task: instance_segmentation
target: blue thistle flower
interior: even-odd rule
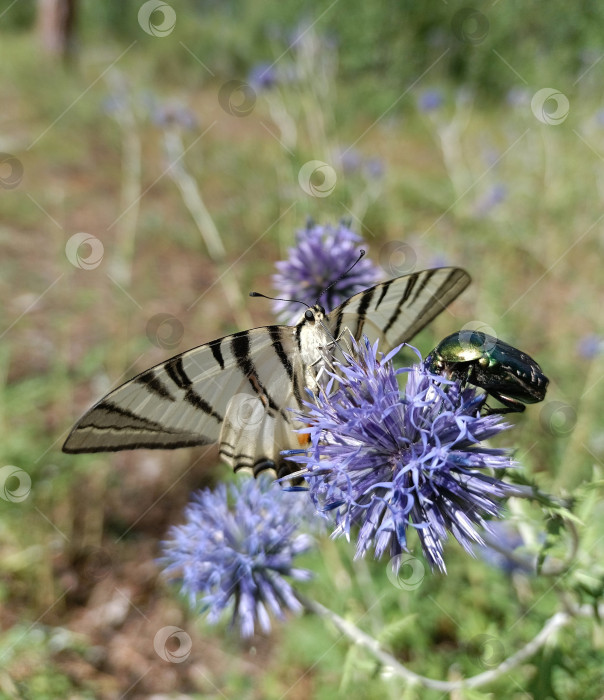
[[[320,510],[336,510],[335,536],[344,534],[349,538],[352,524],[360,524],[355,557],[363,556],[372,546],[378,559],[387,550],[392,558],[406,550],[409,528],[416,529],[426,560],[444,572],[443,545],[449,531],[471,555],[473,543],[485,545],[475,526],[489,528],[484,519],[501,515],[500,499],[512,493],[512,487],[486,472],[515,466],[506,450],[486,447],[482,442],[508,427],[498,415],[479,415],[486,397],[472,388],[461,389],[458,383],[430,374],[421,364],[395,371],[390,360],[400,348],[378,358],[377,343],[372,347],[365,337],[359,345],[352,341],[352,356],[344,353],[347,364],[336,363],[327,386],[307,406],[304,420],[310,427],[300,431],[310,433],[310,446],[306,455],[290,455],[291,459],[306,465],[304,472],[313,501]],[[406,389],[401,397],[396,375],[407,373]]]
[[[171,539],[162,543],[164,572],[170,579],[180,580],[182,592],[188,596],[191,605],[208,611],[208,621],[216,623],[224,610],[233,603],[232,625],[238,624],[243,637],[250,637],[258,626],[265,632],[270,631],[269,611],[282,620],[285,609],[298,614],[302,607],[285,575],[297,581],[310,579],[311,572],[293,567],[293,557],[311,548],[313,541],[309,534],[297,532],[302,524],[310,525],[311,503],[304,493],[283,491],[269,476],[246,480],[230,486],[231,508],[226,487],[223,483],[214,491],[207,489],[195,493],[185,512],[186,522],[169,530]]]
[[[311,306],[315,304],[322,291],[348,269],[359,256],[362,239],[343,222],[335,226],[328,224],[321,226],[309,222],[307,228],[296,233],[296,245],[288,250],[288,260],[276,262],[278,273],[273,276],[273,283],[280,296],[304,302]],[[377,283],[381,277],[379,269],[368,258],[362,258],[348,274],[321,297],[320,302],[328,313],[349,297]],[[284,323],[293,323],[300,318],[300,304],[284,301],[276,301],[272,307]]]

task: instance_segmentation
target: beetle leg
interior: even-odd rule
[[[499,393],[493,392],[488,393],[503,404],[504,404],[504,408],[493,408],[486,406],[485,415],[499,414],[502,415],[510,413],[519,413],[525,411],[526,407],[523,403],[517,400]]]

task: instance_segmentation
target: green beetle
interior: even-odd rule
[[[538,363],[525,353],[490,335],[474,330],[461,330],[443,339],[427,357],[424,364],[428,371],[460,382],[462,386],[468,383],[484,389],[486,393],[492,396],[503,404],[505,408],[495,409],[487,407],[486,412],[502,414],[525,411],[525,404],[541,402],[544,398],[549,380],[543,373]]]

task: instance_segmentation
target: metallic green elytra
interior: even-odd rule
[[[487,413],[502,413],[521,412],[525,410],[525,404],[536,403],[544,399],[549,380],[543,373],[538,363],[525,353],[490,335],[474,330],[461,330],[443,339],[426,359],[424,364],[428,371],[460,382],[462,386],[469,383],[480,388],[503,404],[506,408],[496,409],[487,408]]]

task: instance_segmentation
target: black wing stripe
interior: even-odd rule
[[[191,405],[216,419],[220,423],[224,420],[223,416],[216,412],[209,403],[202,398],[193,388],[188,388],[185,394],[185,400]]]
[[[182,356],[180,355],[173,358],[164,364],[164,368],[169,377],[177,386],[179,388],[184,390],[192,384],[191,380],[187,375],[184,370]]]
[[[404,306],[414,287],[417,281],[418,274],[414,274],[409,277],[404,293],[383,330],[383,334],[387,334],[388,330],[392,327],[400,315]]]
[[[127,409],[121,407],[110,401],[103,401],[95,406],[91,411],[90,416],[84,415],[77,427],[82,428],[93,427],[100,430],[104,430],[108,428],[117,430],[125,428],[133,428],[147,430],[153,432],[167,432],[162,424],[143,417]],[[115,422],[116,415],[122,418],[128,419],[127,423],[123,422],[120,424]],[[101,424],[86,422],[87,417],[90,419],[94,416],[94,421],[99,421]]]
[[[162,398],[174,402],[176,401],[176,397],[171,394],[168,388],[157,376],[153,370],[150,370],[136,377],[135,381],[147,387],[152,392]]]
[[[192,388],[193,382],[184,370],[182,356],[177,356],[164,365],[167,374],[178,387],[186,392],[184,398],[190,405],[216,419],[219,423],[223,421],[223,416],[216,412],[210,404]]]
[[[429,299],[420,311],[416,315],[415,323],[408,330],[409,339],[424,328],[432,319],[449,306],[452,301],[467,287],[470,282],[470,277],[464,270],[457,268],[453,268],[441,284],[438,289]]]
[[[379,298],[374,308],[376,311],[385,297],[393,281],[394,280],[390,280],[381,285],[382,290]]]
[[[243,331],[232,336],[231,341],[231,347],[238,365],[244,375],[248,380],[251,386],[261,399],[264,399],[263,403],[267,403],[269,408],[280,413],[286,419],[287,413],[279,407],[268,393],[259,378],[257,371],[249,354],[250,348],[249,331]]]
[[[340,331],[343,318],[344,310],[346,307],[354,297],[351,297],[341,304],[338,308],[338,314],[335,329],[333,334],[336,341],[339,337]]]
[[[361,335],[367,312],[377,287],[372,287],[363,294],[358,307],[357,314],[358,314],[356,330],[354,336],[358,341]]]
[[[221,346],[222,338],[216,340],[209,343],[208,345],[215,359],[219,365],[223,371],[225,367],[224,359],[221,350]]]
[[[270,326],[268,328],[272,341],[272,347],[283,365],[292,384],[294,396],[300,408],[302,405],[302,398],[298,378],[296,375],[291,361],[284,349],[281,339],[282,329],[278,326]]]
[[[280,328],[277,326],[270,326],[268,329],[272,342],[272,347],[285,369],[290,380],[293,380],[293,367],[291,362],[283,347],[281,340]]]
[[[411,304],[415,302],[418,297],[437,271],[437,269],[431,269],[433,270],[428,270],[423,273],[423,278],[420,284],[418,285],[414,295],[411,301]]]
[[[276,471],[276,466],[274,461],[270,459],[266,458],[261,458],[254,463],[252,468],[254,477],[256,477],[265,470],[272,469]]]
[[[203,439],[203,436],[196,437],[189,439],[181,439],[167,443],[161,442],[147,442],[142,437],[138,440],[133,442],[125,447],[124,443],[113,444],[104,443],[101,445],[92,446],[74,447],[64,446],[63,450],[67,453],[73,454],[84,453],[115,452],[127,449],[137,449],[141,448],[148,449],[173,449],[212,444],[214,440]]]

